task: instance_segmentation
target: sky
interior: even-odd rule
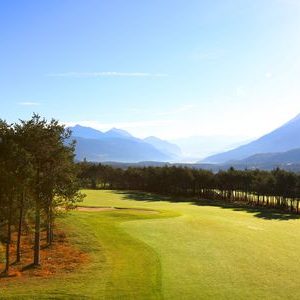
[[[79,124],[103,130],[115,127],[124,129],[139,137],[153,135],[168,139],[197,135],[237,136],[242,139],[259,136],[272,130],[300,113],[300,0],[153,0],[149,1],[129,0],[51,0],[46,1],[20,0],[2,0],[0,4],[0,117],[10,122],[29,118],[34,111],[47,118],[55,118],[68,125]]]

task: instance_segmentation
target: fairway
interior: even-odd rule
[[[75,272],[68,274],[57,274],[53,277],[15,280],[1,288],[0,295],[2,299],[131,299],[300,299],[300,271],[300,220],[288,215],[282,215],[262,210],[196,203],[170,199],[149,194],[118,191],[98,191],[84,190],[87,197],[80,205],[95,207],[99,206],[118,208],[112,210],[108,209],[101,211],[75,211],[59,218],[59,227],[64,229],[69,239],[75,246],[89,254],[89,261]]]

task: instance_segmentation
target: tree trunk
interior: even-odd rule
[[[38,198],[36,199],[35,218],[35,231],[34,250],[34,263],[33,261],[34,266],[39,266],[40,264],[40,226],[41,228],[40,219],[40,203]]]
[[[21,239],[22,232],[23,216],[23,209],[25,197],[25,192],[24,190],[21,197],[21,201],[19,211],[20,209],[19,216],[18,233],[17,240],[16,257],[16,262],[19,263],[21,259]]]
[[[12,207],[12,198],[9,205],[9,210],[8,214],[9,214],[8,218],[7,231],[6,248],[6,258],[5,269],[4,273],[7,274],[9,273],[10,261],[10,254],[11,236],[11,231]]]
[[[292,198],[290,201],[290,211],[293,212],[294,210],[294,200],[296,199]]]
[[[51,201],[48,208],[47,217],[47,242],[48,246],[52,246],[51,245],[53,241],[53,216],[52,201]]]
[[[51,228],[50,213],[50,204],[47,210],[47,241],[48,247],[51,243],[51,239],[50,236]]]

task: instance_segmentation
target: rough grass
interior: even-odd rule
[[[82,265],[88,263],[88,255],[84,252],[75,247],[67,240],[64,232],[60,230],[55,230],[55,240],[50,247],[46,240],[46,232],[41,232],[41,249],[40,256],[43,263],[38,268],[32,267],[33,255],[33,239],[34,241],[33,233],[24,235],[22,237],[22,245],[21,262],[16,264],[16,243],[17,237],[15,233],[13,236],[13,242],[10,248],[10,259],[11,263],[8,276],[2,273],[0,276],[3,289],[4,288],[17,280],[23,282],[27,282],[26,280],[33,277],[43,277],[52,276],[56,274],[72,273],[76,269],[77,269]],[[3,270],[5,266],[2,261],[0,264],[0,270]],[[4,247],[1,253],[5,251]]]
[[[3,298],[36,299],[82,299],[86,298],[105,299],[279,299],[300,299],[300,271],[300,220],[288,214],[281,215],[276,212],[239,206],[207,203],[182,202],[149,194],[105,191],[83,191],[88,195],[82,206],[110,206],[130,209],[107,211],[83,211],[73,212],[59,220],[60,226],[69,232],[69,239],[75,246],[89,254],[89,263],[85,267],[70,274],[64,274],[47,278],[35,278],[24,283],[16,281],[0,292]],[[159,211],[159,214],[145,213],[146,209]]]

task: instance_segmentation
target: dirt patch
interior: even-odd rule
[[[81,211],[93,212],[94,211],[109,211],[116,210],[116,208],[112,207],[97,207],[83,206],[79,206],[81,207],[77,207],[76,210]]]
[[[124,210],[132,212],[142,213],[147,214],[156,214],[160,212],[153,210],[142,209],[136,208],[129,208],[115,207],[111,207],[87,206],[78,206],[77,209],[78,211],[95,212],[100,211],[98,212],[105,211]]]
[[[80,267],[80,265],[86,263],[89,259],[88,255],[74,247],[68,240],[64,232],[62,231],[56,231],[55,236],[55,240],[51,246],[47,246],[44,232],[42,233],[41,248],[41,266],[37,267],[32,267],[33,255],[33,235],[27,235],[22,237],[22,242],[21,263],[16,264],[14,263],[16,247],[15,243],[12,244],[11,249],[11,259],[12,263],[10,269],[9,275],[0,277],[1,285],[6,283],[8,284],[14,281],[27,280],[33,277],[45,277],[52,276],[58,273],[62,274],[72,272]],[[0,266],[1,270],[4,268],[3,262]]]

